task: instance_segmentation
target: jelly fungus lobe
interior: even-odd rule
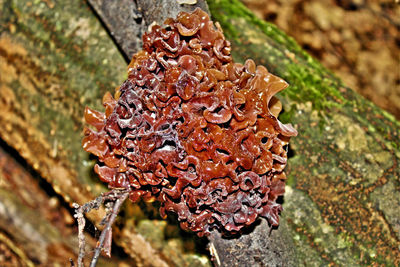
[[[251,60],[247,60],[244,65],[232,62],[230,43],[225,38],[220,28],[214,26],[208,15],[198,8],[192,13],[181,12],[176,19],[167,19],[165,28],[155,25],[143,37],[143,50],[134,55],[128,67],[128,78],[117,90],[114,96],[107,92],[103,99],[105,113],[86,108],[85,119],[90,126],[84,129],[83,148],[99,158],[94,170],[103,182],[108,183],[110,188],[121,188],[130,190],[129,198],[134,202],[140,200],[161,202],[160,213],[164,218],[168,212],[176,213],[182,229],[189,229],[201,236],[208,235],[214,228],[225,235],[234,234],[252,223],[260,216],[266,218],[272,226],[279,225],[279,213],[283,208],[275,201],[284,194],[286,176],[284,171],[287,161],[287,147],[290,137],[298,134],[290,124],[283,124],[276,118],[283,107],[274,95],[289,86],[284,80],[272,74],[263,66],[258,66]]]

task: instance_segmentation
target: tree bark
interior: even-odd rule
[[[297,45],[294,40],[284,34],[275,26],[259,20],[241,4],[235,0],[207,1],[213,18],[220,23],[228,40],[232,42],[232,52],[235,59],[242,63],[246,58],[253,58],[259,64],[265,65],[271,72],[289,81],[290,87],[283,91],[280,97],[284,104],[284,113],[280,120],[294,123],[300,135],[291,139],[292,156],[288,163],[288,179],[280,227],[282,238],[290,240],[293,245],[295,266],[302,265],[313,266],[317,265],[366,266],[396,266],[400,264],[400,169],[398,165],[400,157],[400,124],[394,117],[363,98],[349,88]],[[267,239],[267,231],[263,235]],[[225,251],[229,251],[228,245]]]
[[[345,86],[333,75],[307,54],[289,37],[272,25],[259,20],[235,0],[216,0],[207,2],[213,19],[221,24],[227,39],[231,41],[233,57],[240,62],[252,58],[289,82],[291,86],[280,95],[285,111],[280,120],[295,124],[300,136],[292,139],[284,207],[279,228],[271,231],[264,221],[238,239],[223,239],[214,232],[210,239],[221,266],[310,266],[319,265],[372,266],[395,266],[400,264],[400,176],[398,162],[400,158],[400,123],[392,116],[367,101]],[[0,137],[9,153],[2,157],[0,188],[0,245],[5,244],[26,266],[31,262],[44,265],[55,262],[65,263],[69,257],[76,258],[77,240],[75,226],[67,219],[72,202],[83,204],[106,190],[92,171],[93,162],[81,148],[84,106],[100,109],[102,95],[119,85],[125,79],[126,65],[124,58],[87,4],[78,0],[58,3],[51,1],[14,1],[0,0],[0,126]],[[127,204],[116,231],[118,237],[115,241],[128,255],[114,254],[110,266],[118,260],[145,266],[206,266],[210,264],[206,257],[194,248],[194,240],[204,246],[204,242],[191,235],[180,232],[176,225],[158,219],[149,205],[146,212],[141,211],[146,204]],[[127,36],[132,41],[120,50],[130,54],[139,46],[138,39],[141,35],[128,24],[122,24],[123,32],[110,32],[116,42]],[[134,19],[142,31],[154,14],[132,12],[130,16],[103,22],[108,27]],[[104,211],[89,214],[92,222],[100,222]],[[10,164],[12,156],[23,166]],[[93,9],[99,12],[99,7],[92,0]],[[125,1],[140,5],[143,1]],[[116,12],[105,8],[102,12]]]

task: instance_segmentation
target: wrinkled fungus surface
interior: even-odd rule
[[[143,50],[134,56],[128,68],[128,78],[117,90],[114,97],[108,92],[103,99],[105,113],[85,108],[85,121],[93,127],[86,128],[83,143],[84,149],[100,158],[94,170],[109,187],[130,189],[130,199],[134,202],[141,198],[147,201],[158,200],[161,204],[160,213],[165,218],[167,211],[176,213],[183,229],[189,229],[201,236],[209,234],[213,228],[225,234],[235,233],[245,226],[253,223],[259,216],[264,217],[274,226],[278,225],[281,205],[275,202],[279,196],[283,195],[286,176],[283,171],[287,161],[286,147],[290,137],[298,134],[292,126],[280,123],[277,118],[281,108],[280,102],[272,96],[287,87],[286,81],[273,75],[263,66],[258,66],[250,59],[244,65],[233,62],[230,53],[230,43],[225,39],[221,29],[213,24],[206,13],[198,9],[191,13],[180,13],[176,19],[166,19],[166,28],[155,25],[143,37]]]

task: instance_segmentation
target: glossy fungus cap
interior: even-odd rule
[[[180,13],[176,19],[166,19],[166,28],[155,25],[143,37],[143,50],[134,56],[128,68],[128,78],[117,90],[114,97],[108,92],[103,99],[105,114],[86,108],[85,113],[86,122],[94,127],[85,129],[83,144],[85,150],[97,156],[100,162],[94,167],[100,178],[112,188],[125,188],[130,190],[130,199],[135,202],[140,198],[149,201],[158,200],[161,204],[160,212],[164,218],[167,212],[176,212],[182,228],[192,230],[200,236],[207,235],[215,228],[225,234],[235,233],[245,226],[251,224],[260,216],[264,217],[273,225],[278,225],[279,219],[278,214],[282,208],[276,201],[279,196],[283,195],[286,176],[283,171],[287,161],[286,147],[290,137],[298,134],[292,126],[280,123],[277,118],[281,108],[280,102],[273,95],[287,87],[287,82],[273,75],[264,66],[258,66],[250,59],[244,65],[232,62],[230,43],[226,40],[220,28],[216,28],[205,12],[197,8],[193,13]]]

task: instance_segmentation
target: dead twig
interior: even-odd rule
[[[111,237],[112,225],[114,222],[119,211],[121,206],[129,195],[129,192],[125,192],[118,197],[115,202],[111,213],[108,217],[110,218],[107,221],[106,225],[101,234],[98,243],[96,247],[95,253],[90,264],[90,267],[95,267],[99,256],[101,251],[103,247],[104,242],[107,237],[109,245],[111,245]],[[108,254],[110,253],[110,249],[108,247]]]
[[[75,208],[75,213],[74,217],[77,219],[78,225],[78,233],[79,251],[77,263],[79,267],[84,267],[83,261],[85,254],[85,245],[86,245],[84,233],[84,229],[86,222],[84,214],[89,212],[94,209],[98,209],[105,201],[109,201],[114,202],[112,209],[108,209],[109,211],[100,224],[102,225],[106,225],[101,234],[95,250],[95,253],[91,261],[90,266],[92,267],[96,266],[101,251],[105,246],[105,252],[109,257],[111,252],[112,230],[112,226],[121,207],[121,206],[129,195],[129,190],[114,189],[103,194],[95,199],[81,206],[77,203],[73,203],[73,208]]]

